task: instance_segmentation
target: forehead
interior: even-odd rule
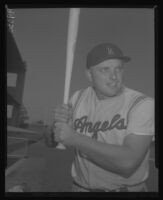
[[[102,67],[114,67],[121,66],[123,63],[123,61],[119,59],[108,59],[110,60],[106,60],[102,62],[95,66]]]

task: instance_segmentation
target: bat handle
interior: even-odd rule
[[[66,148],[63,144],[59,143],[56,147],[58,149],[65,150]],[[67,104],[68,101],[68,97],[64,99],[64,103]]]
[[[59,143],[56,147],[58,149],[62,150],[66,150],[66,148],[63,144]],[[64,97],[64,103],[67,103],[68,101],[68,97]]]

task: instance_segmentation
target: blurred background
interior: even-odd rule
[[[27,110],[30,122],[41,120],[51,123],[52,111],[56,105],[63,102],[64,83],[65,77],[66,53],[67,38],[68,22],[69,8],[44,8],[36,9],[32,9],[13,9],[14,13],[14,23],[12,35],[15,41],[22,59],[26,67],[24,91],[23,92],[23,103]],[[131,8],[82,8],[80,14],[78,35],[77,40],[75,53],[71,86],[71,96],[74,91],[87,86],[88,82],[85,76],[86,57],[89,50],[96,45],[103,42],[111,42],[116,44],[123,50],[124,54],[129,56],[133,59],[126,65],[125,76],[125,82],[127,86],[141,91],[153,97],[154,95],[154,13],[153,9]]]

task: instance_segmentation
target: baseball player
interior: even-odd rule
[[[96,46],[88,53],[86,74],[91,84],[88,88],[77,91],[70,100],[69,105],[64,105],[60,106],[55,109],[55,116],[54,137],[55,141],[63,144],[67,147],[73,147],[75,151],[75,157],[72,166],[72,173],[73,181],[72,192],[121,192],[123,191],[134,192],[147,191],[145,181],[148,177],[149,173],[149,163],[150,145],[154,137],[154,99],[148,97],[142,93],[126,87],[123,83],[123,74],[125,63],[131,59],[123,55],[122,51],[115,45],[111,43],[103,43]]]

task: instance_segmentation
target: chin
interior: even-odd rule
[[[108,97],[112,97],[117,95],[117,92],[110,92],[105,95]]]
[[[117,92],[112,92],[114,91],[110,92],[107,92],[105,91],[106,92],[102,91],[98,92],[100,91],[96,92],[97,95],[99,99],[106,99],[110,97],[113,97],[117,95]]]
[[[101,91],[101,97],[102,96],[105,98],[109,97],[113,97],[117,95],[118,94],[119,94],[120,89],[118,88],[116,89],[110,89],[106,91],[102,91],[104,92]]]
[[[95,91],[96,91],[96,95],[97,95],[99,99],[105,99],[110,97],[114,97],[114,96],[118,95],[121,90],[121,87],[112,88],[108,87],[110,88],[106,87],[108,88],[100,88],[94,87]]]

